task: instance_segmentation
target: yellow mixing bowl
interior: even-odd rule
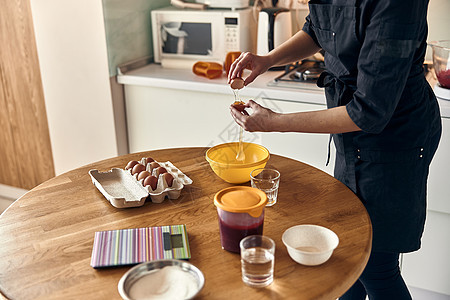
[[[236,157],[239,145],[239,142],[233,142],[217,145],[207,150],[206,154],[206,158],[215,174],[225,181],[230,183],[237,184],[248,182],[250,179],[250,173],[255,169],[264,167],[269,159],[270,155],[268,150],[264,147],[260,145],[252,143],[243,142],[243,148],[245,155],[245,161],[237,161]]]

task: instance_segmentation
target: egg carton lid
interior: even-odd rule
[[[163,163],[157,162],[162,166],[166,168],[168,172],[172,174],[174,178],[173,187],[168,187],[166,182],[160,177],[164,175],[162,173],[158,179],[158,185],[157,189],[153,191],[148,187],[142,186],[142,180],[138,181],[136,177],[131,174],[130,170],[126,170],[118,168],[113,168],[109,171],[103,172],[93,169],[88,172],[94,185],[114,207],[119,208],[138,207],[144,205],[146,199],[150,197],[151,201],[155,203],[161,203],[167,197],[170,199],[177,199],[180,195],[181,191],[185,185],[190,185],[193,181],[172,164],[168,161]]]

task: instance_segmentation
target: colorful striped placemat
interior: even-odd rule
[[[126,229],[95,232],[93,248],[91,258],[91,266],[95,268],[129,265],[132,265],[147,261],[161,259],[190,259],[191,257],[186,228],[186,225],[171,225],[169,226],[164,226],[141,228]]]

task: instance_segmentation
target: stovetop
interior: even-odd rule
[[[325,70],[324,62],[312,61],[303,61],[303,62],[290,65],[286,66],[285,71],[283,74],[277,77],[272,81],[268,83],[268,86],[279,87],[284,87],[304,89],[315,90],[323,90],[316,85],[317,79],[320,76],[321,72]]]

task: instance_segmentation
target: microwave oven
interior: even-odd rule
[[[257,21],[251,7],[238,10],[231,10],[209,9],[205,10],[183,9],[172,7],[153,10],[151,14],[154,58],[155,63],[161,63],[163,67],[182,68],[190,68],[196,61],[213,61],[223,63],[228,52],[245,51],[256,52]]]

